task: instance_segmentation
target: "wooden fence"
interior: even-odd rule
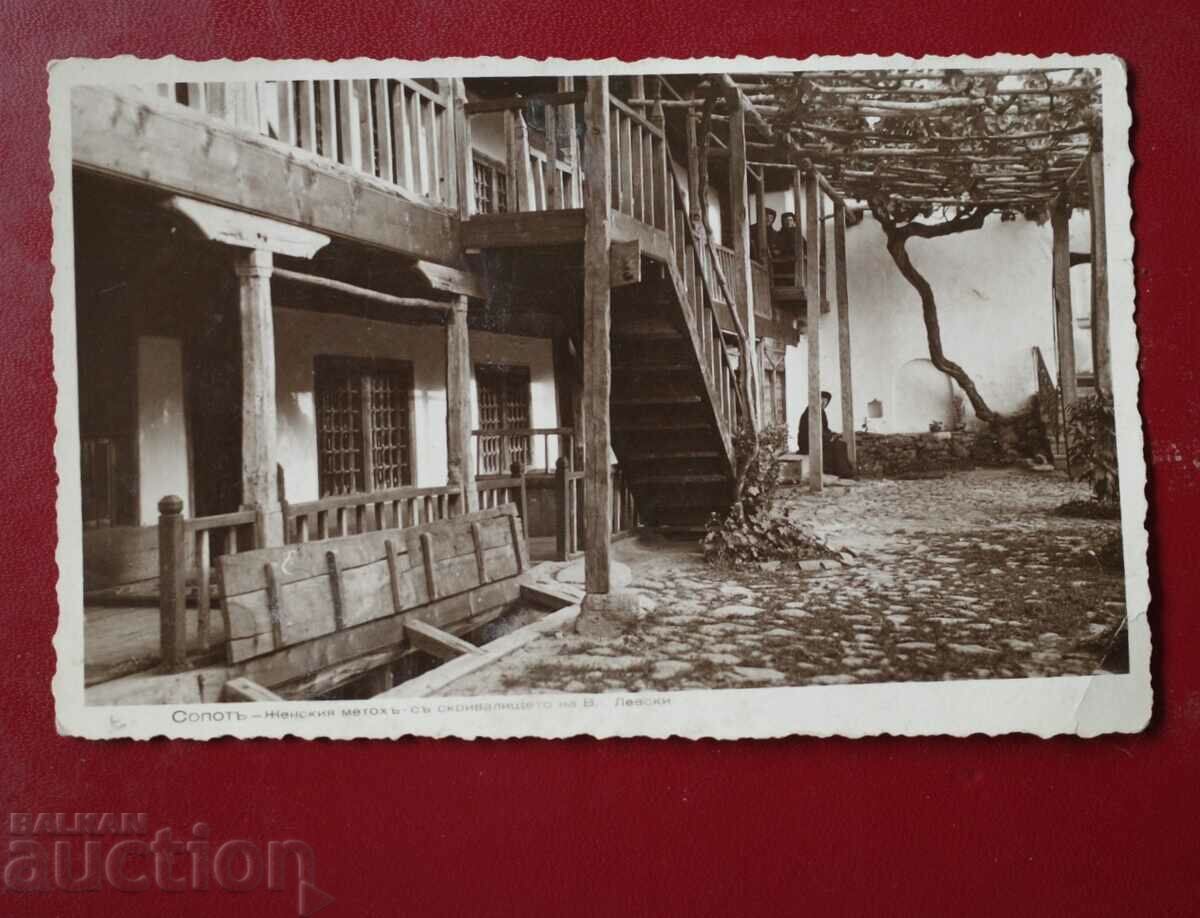
[[[452,517],[461,514],[461,489],[456,486],[420,488],[411,487],[321,498],[313,501],[298,503],[282,502],[285,538],[288,543],[301,543],[384,529],[407,528]]]

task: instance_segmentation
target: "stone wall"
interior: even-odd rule
[[[858,472],[861,477],[872,478],[904,476],[986,466],[1004,466],[1039,456],[1047,457],[1049,453],[1044,432],[1034,403],[1025,410],[1004,419],[994,428],[935,433],[887,434],[860,432],[856,434]]]

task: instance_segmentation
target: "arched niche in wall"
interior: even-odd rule
[[[929,431],[932,422],[940,423],[945,430],[951,429],[955,421],[954,410],[954,391],[952,379],[940,371],[927,359],[914,359],[901,366],[896,374],[892,404],[890,429],[894,432],[916,432]]]

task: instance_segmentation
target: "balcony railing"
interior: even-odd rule
[[[439,206],[456,206],[456,192],[453,118],[451,96],[414,80],[382,78],[354,80],[312,80],[216,83],[162,83],[139,87],[157,96],[346,167],[406,191],[409,197]]]

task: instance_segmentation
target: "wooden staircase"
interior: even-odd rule
[[[666,284],[642,284],[619,297],[614,294],[612,346],[613,381],[610,405],[613,449],[633,491],[643,525],[685,530],[702,528],[712,513],[727,510],[733,498],[734,470],[729,438],[709,392],[708,381],[674,292],[663,289]]]

